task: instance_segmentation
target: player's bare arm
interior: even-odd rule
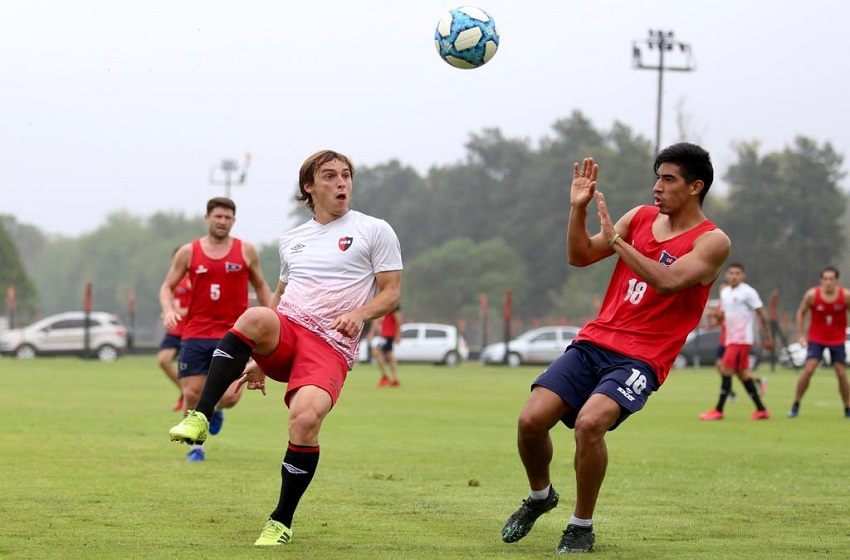
[[[173,292],[185,274],[188,270],[192,255],[192,244],[185,244],[178,249],[173,258],[171,265],[162,285],[159,292],[159,297],[162,310],[162,322],[163,326],[166,330],[170,330],[174,329],[185,314],[175,307]]]
[[[798,340],[801,345],[807,345],[807,339],[805,335],[805,325],[806,317],[810,311],[814,301],[814,289],[809,289],[804,295],[798,308],[796,315],[796,321]]]
[[[613,254],[601,232],[591,237],[586,227],[587,217],[587,209],[596,192],[596,183],[600,167],[591,158],[585,158],[581,165],[574,163],[573,170],[573,180],[570,193],[570,212],[568,221],[567,242],[567,257],[570,265],[582,267],[592,264]],[[634,208],[619,219],[614,228],[621,235],[626,235],[632,218],[638,208]]]
[[[268,307],[275,309],[278,307],[281,298],[286,288],[286,283],[282,281],[279,281],[276,289],[271,295]]]
[[[603,193],[596,193],[599,215],[602,228],[601,234],[608,244],[613,243],[613,249],[636,274],[654,288],[661,295],[668,295],[681,291],[697,284],[708,284],[716,278],[731,249],[731,241],[719,228],[705,233],[694,242],[694,249],[675,261],[672,265],[668,266],[647,257],[617,236],[619,232],[612,224]]]
[[[400,299],[402,270],[379,272],[375,275],[379,292],[375,297],[364,305],[341,315],[334,320],[330,327],[348,337],[356,336],[365,321],[384,316],[398,306]]]
[[[258,252],[253,244],[245,242],[243,245],[243,256],[248,264],[249,280],[256,293],[260,306],[269,307],[272,297],[270,289],[267,284],[263,275]]]

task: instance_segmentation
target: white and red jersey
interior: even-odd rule
[[[172,292],[173,299],[175,307],[184,310],[188,308],[191,297],[191,282],[188,273],[186,273]],[[181,337],[184,330],[185,323],[185,319],[178,321],[174,329],[168,331],[168,334]]]
[[[586,340],[599,346],[648,363],[653,369],[660,385],[665,381],[673,362],[683,346],[687,335],[700,323],[712,284],[698,284],[674,294],[662,296],[628,267],[622,259],[618,259],[598,317],[584,326],[575,340]],[[659,208],[651,206],[642,206],[635,214],[623,239],[645,256],[669,266],[679,258],[691,251],[697,238],[716,227],[709,219],[692,228],[666,241],[657,241],[652,232],[652,225],[659,214]]]
[[[285,316],[317,334],[345,357],[351,368],[357,356],[360,332],[350,339],[329,326],[342,314],[362,306],[374,297],[377,291],[376,273],[403,269],[398,238],[389,223],[350,209],[344,216],[324,225],[311,220],[285,233],[280,240],[281,281],[287,285],[277,309]]]
[[[183,333],[183,339],[199,338],[218,339],[223,337],[248,306],[248,288],[250,277],[247,263],[244,258],[241,239],[233,238],[230,250],[224,257],[216,259],[211,258],[204,253],[200,241],[196,239],[192,245],[192,254],[188,272],[192,285],[191,296]]]
[[[720,295],[724,318],[724,323],[726,331],[726,345],[739,344],[752,345],[754,340],[754,321],[757,310],[764,306],[756,290],[746,283],[742,282],[735,287],[727,286],[722,289]]]
[[[811,320],[807,337],[808,341],[826,346],[843,345],[845,340],[847,324],[847,309],[844,288],[838,286],[836,298],[832,301],[824,300],[822,291],[818,286],[814,292],[814,297],[811,309]]]

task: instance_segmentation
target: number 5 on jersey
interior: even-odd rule
[[[215,301],[220,299],[221,295],[221,285],[216,283],[212,283],[214,284],[210,284],[210,299]]]
[[[642,300],[647,288],[646,282],[640,281],[635,278],[629,279],[627,293],[624,300],[636,305]]]

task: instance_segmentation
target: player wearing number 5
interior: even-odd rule
[[[657,179],[652,190],[654,205],[635,207],[614,223],[610,216],[602,193],[596,191],[599,168],[590,157],[574,165],[567,236],[567,255],[571,265],[584,267],[616,254],[617,261],[598,317],[585,326],[563,355],[556,360],[533,382],[531,393],[518,419],[518,449],[530,486],[530,495],[506,522],[501,532],[504,542],[515,542],[528,534],[538,516],[556,507],[559,497],[551,483],[549,467],[554,452],[549,430],[560,421],[574,430],[575,450],[576,502],[555,554],[590,551],[595,540],[592,518],[607,465],[605,434],[643,407],[651,393],[662,385],[689,332],[698,325],[712,285],[731,249],[729,238],[703,215],[702,204],[714,178],[709,154],[698,146],[681,142],[660,151],[653,166]],[[589,203],[596,200],[601,231],[591,236],[586,226]]]
[[[180,319],[184,320],[182,346],[178,360],[180,381],[184,399],[184,412],[196,407],[217,344],[248,306],[248,283],[254,287],[260,305],[267,306],[271,300],[271,292],[263,277],[257,249],[251,244],[229,235],[235,221],[235,204],[230,198],[219,197],[208,200],[205,218],[208,228],[207,235],[181,247],[174,256],[170,269],[160,289],[163,324],[166,329],[172,329]],[[193,288],[186,316],[182,318],[173,305],[172,291],[185,273],[189,275]],[[232,407],[238,402],[240,393],[234,385],[219,401],[219,409],[214,415],[210,433],[215,434],[220,429],[223,416],[220,409]],[[204,451],[197,445],[186,455],[189,461],[204,460]]]

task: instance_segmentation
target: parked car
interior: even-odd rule
[[[563,353],[567,347],[579,332],[580,328],[572,326],[547,326],[530,330],[520,335],[508,343],[507,365],[514,367],[524,364],[541,363],[550,363]],[[485,364],[499,364],[505,362],[506,347],[504,342],[487,345],[481,352],[480,361]]]
[[[458,332],[457,328],[451,325],[434,323],[407,323],[400,326],[400,342],[394,346],[393,351],[398,362],[428,362],[453,366],[457,366],[469,357],[469,351],[466,341]],[[369,350],[369,341],[363,339],[360,345],[359,361],[364,362],[370,361]]]
[[[688,366],[712,366],[718,357],[717,352],[720,341],[720,327],[716,328],[698,328],[688,334],[684,345],[674,362],[673,367],[680,368]],[[751,371],[756,369],[762,360],[762,349],[759,336],[757,336],[749,357],[749,367]]]
[[[802,367],[805,362],[807,350],[805,346],[796,342],[791,344],[786,348],[781,348],[778,352],[778,360],[780,364],[791,367]],[[845,347],[846,355],[850,356],[850,328],[846,330]],[[828,349],[824,351],[823,365],[831,365],[831,357]]]
[[[84,351],[85,324],[85,313],[81,311],[73,311],[50,316],[23,328],[11,329],[0,334],[0,353],[15,356],[20,359],[29,359],[39,355],[82,355]],[[100,361],[114,361],[127,347],[127,330],[120,322],[117,316],[103,312],[90,312],[89,319],[90,348]]]

